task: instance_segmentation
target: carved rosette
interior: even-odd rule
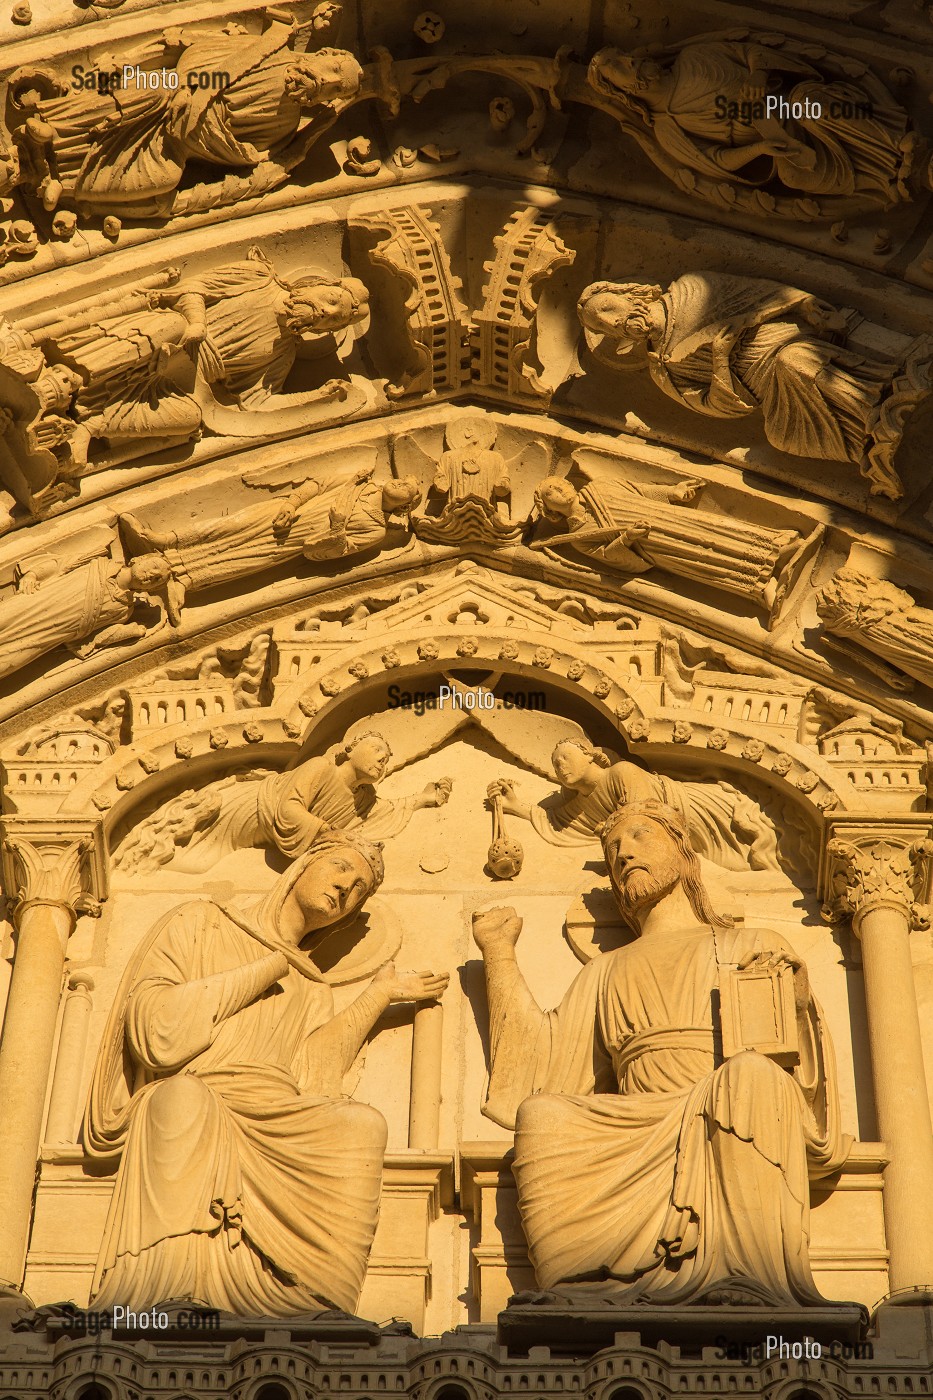
[[[911,928],[929,928],[931,920],[931,907],[925,901],[929,892],[933,853],[933,840],[927,838],[911,841],[905,840],[902,833],[894,832],[891,838],[872,834],[852,839],[835,835],[827,844],[824,852],[828,863],[828,878],[825,885],[827,898],[821,913],[828,922],[838,922],[850,916],[857,935],[863,915],[879,908],[896,909],[904,914]]]

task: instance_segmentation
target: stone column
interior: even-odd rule
[[[85,1056],[92,1003],[90,993],[93,988],[93,979],[87,972],[78,971],[70,973],[58,1044],[55,1071],[44,1140],[51,1144],[74,1142],[78,1095]]]
[[[933,1299],[933,1134],[909,941],[911,928],[929,926],[928,910],[918,902],[928,887],[933,840],[917,838],[917,827],[893,823],[888,834],[879,823],[866,823],[863,831],[846,821],[825,848],[829,864],[830,918],[851,915],[853,929],[861,944],[872,1073],[879,1131],[891,1156],[884,1174],[884,1216],[890,1260],[890,1290],[920,1289]]]
[[[9,999],[0,1048],[0,1101],[3,1111],[3,1148],[0,1159],[0,1290],[22,1288],[43,1115],[57,1022],[67,943],[76,923],[76,907],[83,891],[82,869],[88,843],[82,839],[65,846],[39,847],[20,837],[8,835],[4,840],[5,872],[14,897],[13,918],[17,937]]]
[[[436,1149],[439,1141],[439,1119],[441,1088],[441,1061],[443,1026],[443,1008],[436,1002],[418,1006],[415,1012],[413,1030],[409,1130],[409,1148],[421,1150]]]

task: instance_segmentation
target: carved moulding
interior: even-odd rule
[[[353,714],[382,707],[387,684],[424,690],[447,672],[478,668],[517,677],[526,688],[554,687],[612,726],[638,757],[746,774],[774,788],[817,818],[824,809],[852,810],[864,806],[864,798],[850,780],[852,765],[794,741],[795,715],[780,714],[772,693],[744,685],[742,676],[714,677],[699,686],[689,708],[665,700],[663,647],[656,624],[646,619],[620,633],[612,622],[585,625],[527,597],[505,578],[463,566],[393,605],[359,616],[351,598],[344,599],[345,622],[337,628],[278,623],[273,627],[272,692],[268,705],[231,706],[228,694],[219,713],[198,713],[207,696],[203,678],[162,680],[155,693],[143,675],[125,688],[135,722],[132,740],[84,771],[53,755],[44,760],[15,753],[4,754],[5,802],[19,812],[105,813],[108,830],[156,794],[191,787],[238,766],[284,766],[315,735],[315,744],[331,742],[349,705]]]

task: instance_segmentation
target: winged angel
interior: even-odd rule
[[[427,510],[412,520],[413,533],[426,542],[448,544],[481,543],[494,546],[518,544],[528,515],[512,516],[513,472],[518,468],[533,481],[549,469],[550,452],[542,442],[533,442],[509,459],[497,446],[498,430],[495,422],[481,415],[471,415],[451,421],[445,429],[444,450],[437,460],[428,455],[413,436],[405,433],[395,441],[393,452],[395,469],[399,476],[410,476],[422,485],[427,496]]]

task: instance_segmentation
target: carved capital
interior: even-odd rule
[[[32,819],[9,817],[2,822],[2,866],[4,889],[11,902],[14,921],[18,924],[28,908],[40,904],[58,906],[70,912],[73,917],[80,913],[99,914],[101,903],[108,891],[106,852],[101,823],[66,818]]]
[[[929,928],[931,913],[928,903],[933,862],[933,841],[928,834],[929,818],[917,823],[898,821],[888,826],[881,822],[858,823],[843,821],[830,831],[824,847],[823,870],[823,918],[832,923],[851,916],[856,935],[863,915],[879,908],[890,908],[902,913],[911,928]]]

